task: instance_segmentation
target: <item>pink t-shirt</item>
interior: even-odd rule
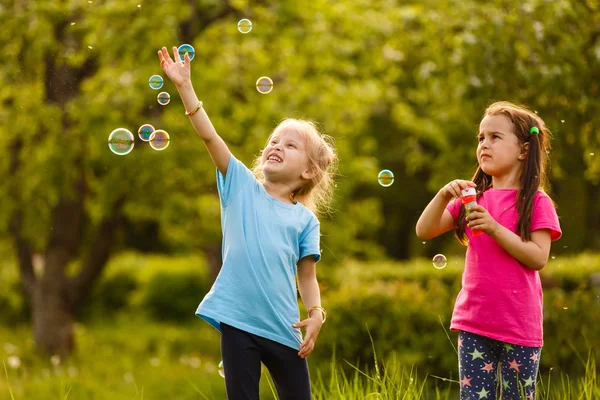
[[[523,265],[507,252],[490,236],[484,233],[474,237],[470,228],[466,226],[466,234],[468,238],[465,267],[462,278],[462,288],[457,297],[451,323],[451,330],[462,330],[512,344],[534,347],[543,347],[543,320],[542,316],[543,296],[540,278],[538,272]],[[485,191],[477,201],[499,223],[516,233],[518,214],[515,206],[517,189],[498,189],[490,188]],[[550,198],[542,191],[538,191],[534,198],[530,230],[549,229],[553,241],[559,239],[562,233],[554,206]],[[456,222],[459,216],[461,200],[457,199],[448,204],[447,208]]]

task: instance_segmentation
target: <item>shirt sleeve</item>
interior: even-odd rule
[[[554,205],[552,201],[548,196],[548,195],[539,191],[534,201],[531,220],[531,231],[543,229],[549,229],[551,233],[551,240],[554,241],[558,240],[562,234],[557,213]]]
[[[312,214],[310,221],[305,228],[300,237],[300,259],[310,255],[314,255],[315,259],[315,263],[319,261],[321,257],[320,252],[320,224],[317,218]]]
[[[216,174],[217,176],[217,186],[222,206],[226,207],[231,201],[241,190],[244,186],[256,180],[251,171],[240,161],[231,154],[228,164],[225,177],[217,168]]]
[[[455,226],[460,214],[460,208],[462,204],[462,202],[460,198],[456,198],[447,205],[446,208],[450,213],[453,217]]]

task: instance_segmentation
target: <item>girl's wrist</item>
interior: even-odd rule
[[[312,306],[314,307],[310,307],[307,311],[308,315],[309,318],[313,318],[316,319],[322,323],[324,323],[327,317],[327,312],[323,307],[319,306]]]
[[[179,85],[176,85],[178,91],[183,91],[193,89],[193,87],[191,81],[192,80],[186,80],[186,81]]]

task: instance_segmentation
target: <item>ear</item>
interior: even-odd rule
[[[521,147],[521,151],[518,157],[519,160],[524,160],[527,156],[529,148],[529,142],[525,142]]]
[[[309,180],[313,178],[314,178],[317,173],[317,169],[314,167],[310,167],[303,172],[302,171],[302,175],[301,175],[304,180]]]

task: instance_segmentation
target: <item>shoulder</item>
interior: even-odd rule
[[[552,199],[543,189],[539,189],[534,196],[534,205],[539,206],[537,205],[541,205],[545,206],[550,205],[554,208],[556,208],[556,204],[555,203]]]

